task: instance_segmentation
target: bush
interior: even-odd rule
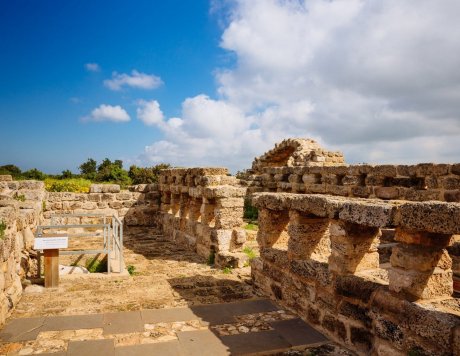
[[[45,180],[47,177],[47,175],[35,168],[31,169],[22,173],[22,175],[25,179],[36,180]]]
[[[133,184],[149,184],[157,182],[161,170],[164,169],[170,168],[170,165],[162,163],[151,167],[138,167],[134,165],[130,166],[129,172],[129,176],[131,179]]]
[[[251,201],[249,199],[245,199],[244,206],[244,216],[243,214],[244,219],[247,219],[252,221],[258,219],[258,209],[255,207],[251,205]]]
[[[81,178],[62,179],[58,179],[46,178],[45,181],[45,189],[50,192],[69,192],[84,193],[88,193],[91,185],[91,181]]]

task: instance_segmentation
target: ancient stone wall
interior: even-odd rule
[[[247,256],[241,251],[246,240],[246,234],[243,228],[243,208],[246,189],[238,186],[238,181],[235,177],[229,176],[227,168],[192,168],[190,169],[171,169],[163,170],[160,175],[161,207],[163,215],[163,227],[165,235],[189,247],[200,255],[221,266],[241,267],[247,260]]]
[[[252,261],[252,274],[255,287],[318,327],[330,337],[362,354],[395,355],[419,354],[450,355],[460,350],[460,301],[452,296],[452,262],[446,249],[453,242],[453,234],[460,234],[460,204],[440,202],[409,202],[348,198],[326,195],[275,193],[261,193],[254,196],[253,203],[259,210],[259,226],[258,239],[261,257]],[[380,265],[378,249],[382,228],[395,228],[395,241],[389,265]]]
[[[33,248],[34,234],[38,225],[50,224],[52,215],[72,213],[115,215],[123,219],[125,226],[146,226],[157,230],[157,234],[162,232],[162,222],[160,218],[160,195],[156,184],[144,184],[130,187],[129,190],[120,190],[120,186],[108,184],[92,184],[89,193],[49,192],[45,191],[44,183],[39,181],[13,181],[11,176],[0,176],[0,304],[0,325],[2,325],[12,309],[20,299],[22,292],[22,286],[27,278],[35,278],[37,274],[37,255]]]
[[[12,181],[11,176],[0,176],[0,300],[0,326],[4,324],[5,320],[19,300],[22,294],[22,281],[27,277],[36,276],[36,253],[32,250],[35,228],[42,222],[42,201],[45,195],[43,182],[31,181]]]
[[[89,193],[53,192],[46,192],[44,203],[44,212],[45,222],[49,223],[50,217],[56,214],[75,213],[87,213],[105,214],[108,216],[114,215],[123,219],[126,226],[148,226],[156,229],[161,233],[161,224],[159,212],[160,208],[160,196],[157,184],[143,184],[130,187],[129,190],[120,190],[120,186],[115,184],[92,184]]]
[[[460,202],[460,164],[429,164],[405,165],[362,165],[282,167],[267,167],[256,173],[250,171],[242,182],[248,189],[249,193],[262,192],[286,192],[290,193],[323,194],[351,197],[406,200],[413,201],[424,201],[433,200],[451,202]]]

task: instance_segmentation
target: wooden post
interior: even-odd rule
[[[44,262],[45,284],[45,288],[54,288],[58,287],[59,283],[59,249],[44,249]]]

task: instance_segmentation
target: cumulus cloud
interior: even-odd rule
[[[201,95],[183,100],[180,125],[174,127],[163,119],[158,127],[165,133],[163,142],[149,145],[142,156],[146,160],[160,160],[182,165],[215,164],[230,166],[234,170],[249,166],[251,159],[285,137],[313,137],[329,148],[343,150],[348,162],[378,162],[457,161],[460,156],[460,78],[458,67],[460,60],[460,26],[456,15],[460,10],[460,2],[453,0],[439,1],[419,0],[416,7],[410,0],[365,1],[313,0],[235,0],[227,15],[229,20],[221,36],[221,47],[237,58],[234,67],[216,69],[217,98]],[[213,0],[213,11],[219,8]]]
[[[86,63],[85,66],[86,70],[92,72],[99,72],[100,70],[100,68],[99,64],[95,63]]]
[[[157,88],[163,84],[161,78],[152,74],[148,74],[142,73],[136,70],[132,70],[131,74],[112,72],[112,78],[104,81],[104,85],[108,88],[115,91],[121,90],[125,86],[142,89],[153,89]]]
[[[138,102],[139,106],[137,110],[137,117],[145,124],[149,126],[159,125],[163,122],[164,118],[163,112],[161,111],[159,103],[155,100],[147,101],[142,100]]]
[[[130,117],[126,111],[122,107],[118,105],[114,106],[102,104],[100,106],[92,110],[91,114],[81,119],[85,122],[91,121],[96,122],[110,121],[113,122],[126,122],[130,121]]]

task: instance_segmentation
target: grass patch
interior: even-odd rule
[[[88,193],[90,189],[92,182],[89,180],[81,178],[56,179],[53,178],[46,178],[45,181],[45,189],[50,192],[69,192],[84,193]]]
[[[5,231],[7,227],[6,223],[2,220],[0,223],[0,239],[2,239],[2,241],[5,237]]]
[[[97,259],[97,257],[91,260],[87,260],[86,266],[85,266],[90,273],[100,273],[107,272],[107,266],[108,260],[107,262],[107,257],[105,257],[101,260]]]
[[[129,265],[125,268],[127,268],[127,272],[128,272],[130,276],[133,276],[137,274],[136,269],[137,268],[133,265]]]
[[[249,223],[243,228],[247,229],[245,230],[258,231],[258,226],[257,224]]]
[[[247,246],[243,250],[244,253],[248,256],[249,260],[250,261],[255,258],[257,257],[255,252],[252,248]]]
[[[232,268],[230,267],[225,267],[222,269],[222,273],[227,274],[231,274],[232,272]]]

